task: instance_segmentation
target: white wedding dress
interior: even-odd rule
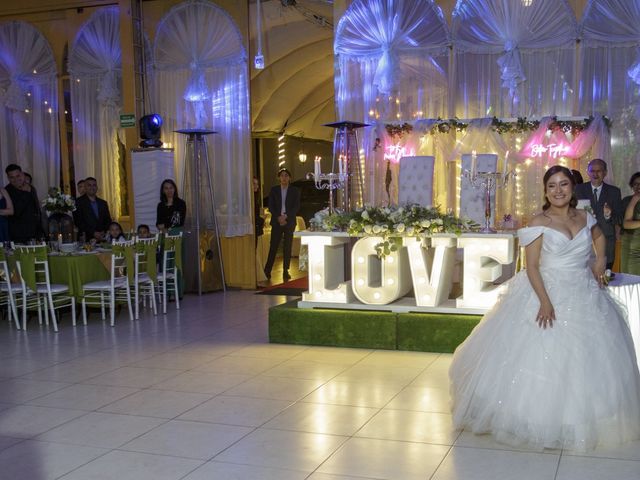
[[[640,379],[631,335],[623,312],[605,289],[600,289],[588,266],[591,249],[591,227],[596,221],[589,214],[587,224],[572,240],[561,232],[547,227],[525,227],[518,232],[521,244],[525,246],[543,234],[543,243],[540,258],[540,271],[555,311],[556,320],[551,328],[543,329],[535,322],[540,303],[524,270],[508,282],[505,292],[467,339],[456,349],[450,370],[453,418],[455,426],[479,433],[491,433],[501,442],[516,445],[526,444],[538,448],[565,448],[584,451],[600,445],[609,445],[640,438]]]

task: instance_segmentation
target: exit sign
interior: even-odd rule
[[[120,127],[123,128],[135,127],[136,125],[136,121],[135,114],[121,114],[120,117]]]

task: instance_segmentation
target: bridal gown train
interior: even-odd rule
[[[505,292],[467,339],[455,351],[450,371],[453,419],[456,427],[494,435],[498,441],[515,445],[527,444],[536,448],[566,448],[580,451],[640,438],[640,379],[631,335],[623,312],[605,289],[600,289],[588,266],[592,244],[591,229],[596,220],[588,214],[587,225],[571,239],[561,232],[547,227],[525,227],[518,232],[521,244],[526,245],[543,235],[540,259],[540,272],[554,308],[556,319],[552,328],[542,329],[535,323],[540,304],[524,270],[508,282]]]

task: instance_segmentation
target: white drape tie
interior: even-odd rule
[[[502,87],[508,88],[511,96],[515,97],[517,93],[517,89],[518,85],[526,80],[521,62],[520,52],[516,44],[509,41],[505,43],[505,52],[502,56],[498,58],[497,62],[501,70]]]

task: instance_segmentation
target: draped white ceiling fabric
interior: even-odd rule
[[[71,108],[73,118],[74,160],[75,175],[78,180],[91,176],[97,179],[99,187],[99,195],[109,203],[111,215],[117,218],[121,213],[121,172],[118,164],[119,152],[118,138],[120,134],[119,117],[121,110],[121,52],[120,43],[119,12],[117,7],[108,7],[95,12],[79,31],[70,51],[69,60]]]
[[[427,0],[355,0],[338,23],[334,48],[336,56],[336,102],[339,120],[352,120],[375,124],[364,131],[363,142],[368,202],[378,204],[386,202],[385,181],[387,172],[384,145],[414,146],[416,155],[436,155],[435,177],[453,192],[459,175],[459,152],[461,145],[474,144],[473,138],[487,139],[497,137],[490,127],[477,128],[477,122],[464,140],[456,132],[422,136],[422,124],[438,117],[472,119],[491,118],[597,117],[588,130],[578,137],[565,139],[572,146],[573,154],[562,160],[584,172],[589,159],[600,156],[610,163],[608,181],[622,187],[624,191],[630,174],[640,169],[640,3],[623,0],[589,0],[580,25],[566,0],[458,0],[453,11],[450,34],[437,6]],[[501,162],[507,150],[511,152],[510,162],[517,162],[520,173],[518,190],[498,198],[502,203],[517,195],[533,205],[539,193],[539,180],[546,166],[557,159],[540,158],[522,163],[521,144],[529,135],[504,134],[504,144],[478,144],[478,153],[498,153]],[[414,130],[409,136],[391,138],[385,134],[384,124],[412,123]],[[402,65],[424,65],[429,63],[440,68],[410,70]],[[442,206],[452,207],[456,197],[440,195]],[[611,135],[601,115],[607,115],[612,121]],[[548,131],[544,144],[562,134]],[[429,78],[426,88],[420,88],[422,78]],[[509,205],[503,203],[504,212],[509,212]],[[610,138],[611,148],[603,144]]]
[[[579,108],[580,112],[584,114],[602,113],[613,119],[611,153],[615,163],[609,167],[609,181],[614,180],[627,193],[627,182],[631,175],[640,169],[640,146],[638,140],[640,136],[640,3],[626,0],[590,0],[585,10],[581,28],[582,39],[580,53],[581,70]]]
[[[59,131],[57,117],[58,110],[55,60],[49,43],[37,29],[26,22],[13,21],[0,24],[0,164],[3,170],[9,163],[17,163],[26,171],[32,174],[34,185],[42,198],[50,186],[60,186],[60,162]]]
[[[222,235],[231,237],[252,233],[250,180],[250,127],[248,89],[247,57],[239,31],[232,19],[224,10],[210,2],[202,0],[189,0],[178,5],[168,12],[159,24],[154,45],[154,76],[152,84],[152,109],[164,118],[163,140],[175,147],[178,185],[182,183],[185,153],[185,137],[173,132],[178,129],[201,128],[219,132],[206,138],[217,209],[216,214]],[[184,192],[188,199],[194,192]],[[207,182],[206,171],[203,180]]]
[[[449,32],[441,9],[431,0],[355,0],[337,26],[334,47],[337,69],[335,82],[337,111],[339,119],[363,121],[369,123],[379,120],[415,119],[443,116],[447,110]],[[386,164],[379,159],[375,165],[368,165],[367,169],[365,194],[367,202],[373,203],[381,190],[377,187],[386,170]],[[361,137],[365,151],[370,150],[375,139],[366,135]]]
[[[456,56],[457,90],[461,93],[456,100],[456,110],[464,111],[465,117],[494,115],[508,117],[553,114],[570,116],[573,103],[573,94],[571,90],[575,61],[575,41],[577,37],[576,19],[566,0],[538,0],[531,2],[516,0],[459,0],[452,14],[452,37]]]

